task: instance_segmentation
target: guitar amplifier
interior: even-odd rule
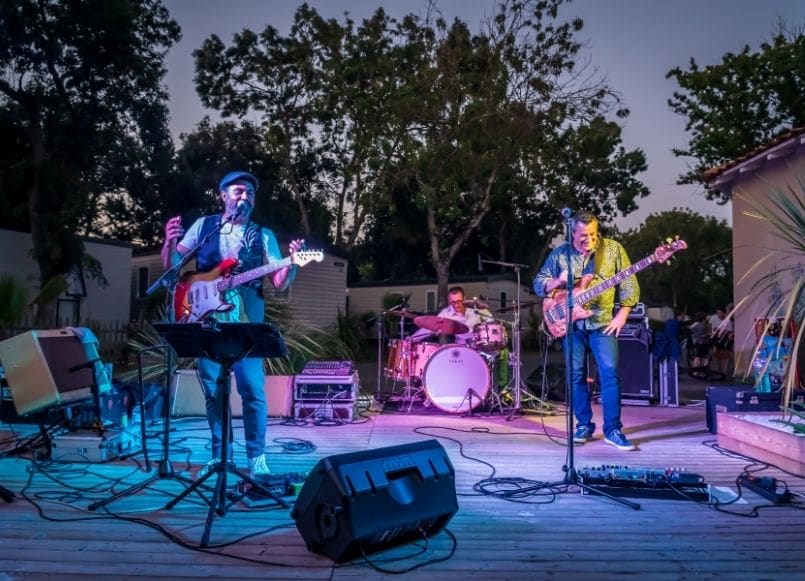
[[[648,319],[646,307],[644,303],[640,302],[635,305],[630,312],[627,319]],[[613,316],[617,313],[620,308],[620,304],[616,302],[613,309]]]
[[[349,401],[357,401],[360,388],[358,372],[355,371],[349,375],[338,376],[334,375],[296,375],[294,381],[294,401],[326,401],[335,400],[344,402]]]

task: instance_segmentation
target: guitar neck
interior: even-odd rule
[[[581,306],[588,303],[596,297],[607,290],[614,287],[622,281],[653,264],[656,262],[656,256],[652,254],[633,264],[628,268],[620,272],[599,284],[592,287],[577,295],[574,295],[574,306]]]
[[[218,290],[221,292],[233,288],[269,274],[286,267],[294,264],[293,256],[289,256],[280,260],[271,262],[264,265],[227,278],[221,279],[218,283]]]

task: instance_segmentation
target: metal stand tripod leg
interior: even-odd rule
[[[216,514],[223,517],[228,509],[227,498],[227,475],[231,473],[237,476],[253,487],[263,495],[272,499],[282,507],[289,508],[289,504],[255,481],[247,475],[237,470],[229,456],[231,421],[230,395],[231,389],[230,372],[235,360],[220,361],[220,372],[217,380],[219,401],[222,412],[222,430],[220,459],[203,477],[193,482],[188,488],[167,504],[165,508],[169,510],[188,495],[204,485],[206,481],[214,475],[218,476],[209,503],[209,510],[200,544],[203,548],[208,546],[212,526]]]
[[[169,457],[170,447],[169,443],[170,425],[170,384],[171,362],[171,348],[167,345],[160,345],[141,350],[138,356],[139,371],[140,409],[142,447],[146,464],[146,470],[150,472],[150,462],[148,458],[146,437],[145,420],[142,356],[147,352],[161,349],[164,353],[166,370],[163,391],[163,402],[162,411],[163,415],[162,458],[157,462],[158,470],[156,474],[145,480],[104,500],[90,504],[88,510],[93,511],[106,506],[120,499],[139,492],[160,480],[170,479],[177,480],[188,486],[194,484],[191,479],[175,473]]]

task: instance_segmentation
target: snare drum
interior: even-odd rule
[[[444,345],[431,355],[423,371],[423,385],[428,396],[435,406],[449,413],[465,413],[477,406],[487,397],[490,387],[490,372],[484,359],[479,353],[468,347],[460,345]]]
[[[495,322],[489,322],[482,324],[476,325],[473,330],[473,339],[475,348],[484,351],[497,351],[506,347],[508,338],[505,325]]]
[[[398,381],[404,381],[408,379],[412,355],[412,345],[411,340],[389,339],[387,363],[383,371],[386,378]]]

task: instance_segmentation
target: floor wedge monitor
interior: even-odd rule
[[[432,536],[444,528],[458,509],[455,487],[455,471],[444,448],[435,439],[420,442],[332,456],[319,460],[304,484],[291,514],[308,549],[339,562],[405,542],[422,539],[423,535]]]

